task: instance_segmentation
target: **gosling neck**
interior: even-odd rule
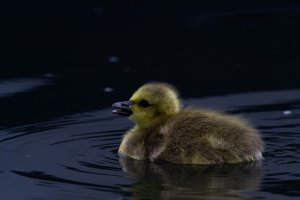
[[[161,125],[166,123],[175,113],[171,114],[166,114],[159,116],[152,120],[143,121],[138,123],[136,121],[135,124],[135,128],[140,129],[150,129],[158,127]]]

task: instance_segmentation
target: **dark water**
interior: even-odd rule
[[[125,96],[114,88],[102,88],[94,85],[100,96],[87,96],[94,91],[88,91],[83,87],[77,87],[73,95],[65,95],[70,91],[61,89],[64,85],[57,86],[55,79],[43,78],[0,80],[0,106],[2,110],[0,128],[0,177],[1,199],[31,199],[35,200],[58,199],[83,200],[116,199],[269,199],[300,199],[300,89],[243,93],[218,96],[208,96],[200,98],[183,97],[185,105],[193,105],[213,108],[235,114],[241,114],[250,119],[260,130],[266,143],[265,160],[261,163],[251,163],[235,165],[212,166],[190,165],[156,164],[117,157],[117,150],[122,136],[133,124],[127,119],[115,116],[111,113],[110,104],[116,100],[122,100]],[[125,91],[128,97],[132,91]],[[119,93],[121,99],[116,99]]]

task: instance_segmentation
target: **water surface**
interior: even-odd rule
[[[223,199],[299,199],[300,193],[300,101],[300,90],[288,90],[230,94],[219,96],[209,96],[200,98],[184,97],[184,105],[192,105],[211,108],[247,117],[261,132],[266,144],[265,160],[261,163],[249,163],[234,165],[203,166],[199,165],[178,165],[167,163],[157,164],[118,157],[117,152],[122,136],[133,124],[125,118],[119,117],[112,114],[109,104],[100,106],[96,105],[85,107],[81,105],[80,109],[64,110],[58,114],[45,106],[44,116],[40,118],[33,118],[29,110],[34,110],[35,103],[30,103],[28,95],[35,97],[41,88],[50,95],[56,91],[50,89],[53,82],[47,80],[21,79],[0,82],[0,88],[5,88],[4,92],[0,93],[0,101],[12,107],[4,109],[4,114],[11,117],[2,116],[3,120],[0,126],[0,178],[1,196],[6,199],[65,199],[75,200],[80,199],[90,200],[97,199]],[[7,103],[8,100],[14,102],[26,98],[28,107],[25,114],[13,109],[14,105]],[[18,121],[18,114],[28,116],[28,121]],[[28,84],[19,88],[18,83],[24,82]],[[100,96],[108,95],[103,90]],[[113,102],[114,98],[105,96]],[[9,87],[11,83],[15,87]],[[77,95],[83,94],[78,91]]]

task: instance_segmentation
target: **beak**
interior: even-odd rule
[[[121,102],[117,102],[112,105],[113,111],[112,109],[112,113],[124,116],[129,116],[133,113],[132,112],[130,108],[131,105],[133,104],[132,101],[125,101]]]

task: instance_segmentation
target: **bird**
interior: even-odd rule
[[[156,162],[165,161],[178,164],[208,164],[237,163],[255,161],[259,161],[263,159],[264,142],[259,132],[248,120],[241,116],[228,114],[222,112],[204,108],[200,108],[191,106],[183,108],[177,89],[173,85],[162,82],[148,82],[137,89],[133,94],[129,100],[115,103],[112,106],[112,113],[119,115],[126,116],[135,123],[134,127],[126,132],[119,147],[118,154],[123,157],[128,157],[139,160],[147,160],[151,162]]]

